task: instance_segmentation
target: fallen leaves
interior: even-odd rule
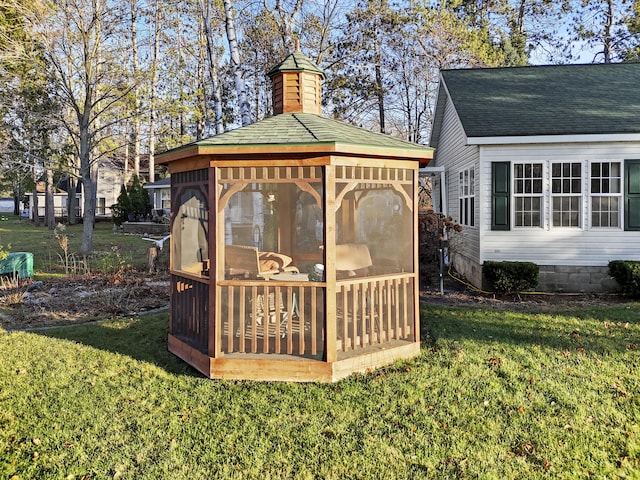
[[[491,357],[488,359],[488,363],[490,367],[498,367],[502,365],[503,361],[503,359],[499,357]]]

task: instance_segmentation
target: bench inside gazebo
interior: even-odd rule
[[[269,73],[273,83],[274,117],[158,155],[158,162],[168,164],[171,175],[171,297],[169,350],[211,378],[299,381],[334,381],[353,373],[371,369],[419,354],[418,264],[416,256],[418,162],[432,159],[431,149],[327,119],[320,116],[322,71],[297,49]]]

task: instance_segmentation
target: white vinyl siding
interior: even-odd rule
[[[464,226],[461,232],[455,234],[460,241],[456,242],[457,252],[470,258],[479,258],[479,240],[478,221],[480,214],[478,198],[479,184],[478,174],[479,156],[479,147],[474,145],[470,146],[466,145],[466,137],[454,108],[448,98],[445,110],[440,139],[432,165],[437,166],[442,165],[446,167],[446,187],[445,196],[448,207],[448,213],[456,222],[461,223],[460,194],[460,171],[474,169],[473,184],[474,200],[472,210],[473,226]]]
[[[490,260],[530,261],[540,265],[563,265],[606,266],[610,260],[619,259],[640,260],[640,232],[625,231],[623,223],[623,197],[624,159],[640,158],[640,142],[604,143],[570,144],[484,145],[480,147],[480,166],[476,174],[477,183],[476,200],[480,213],[476,224],[480,229],[480,250],[479,263]],[[491,166],[492,162],[507,162],[525,164],[538,163],[544,165],[543,183],[542,216],[540,228],[516,227],[514,217],[509,231],[491,231]],[[579,163],[581,168],[580,195],[578,210],[578,227],[554,226],[552,215],[553,207],[551,163],[568,164]],[[512,175],[512,215],[516,208],[514,175]],[[597,176],[594,171],[599,168],[601,173]],[[569,191],[565,194],[571,196],[575,192]]]

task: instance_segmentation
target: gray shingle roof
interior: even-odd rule
[[[451,70],[442,71],[442,78],[468,137],[598,134],[617,134],[640,133],[640,63],[608,64],[545,66],[507,68]],[[437,145],[437,131],[430,144]],[[437,130],[438,118],[433,125]]]
[[[433,149],[383,134],[372,132],[361,128],[309,113],[293,113],[276,115],[250,125],[230,131],[172,150],[174,152],[195,146],[202,147],[254,146],[281,145],[345,144],[372,147],[395,148],[419,150],[429,152]]]

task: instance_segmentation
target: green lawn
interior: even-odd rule
[[[59,242],[52,231],[44,227],[36,227],[28,220],[13,216],[0,219],[0,246],[11,252],[30,252],[34,254],[34,271],[37,278],[44,276],[59,275],[65,273],[64,265],[61,261],[65,256]],[[99,222],[95,224],[93,239],[94,249],[93,254],[89,260],[89,267],[91,271],[110,271],[123,267],[145,268],[147,260],[147,251],[151,243],[143,241],[139,235],[124,235],[110,222]],[[68,252],[72,259],[67,264],[72,268],[76,265],[78,271],[69,273],[80,273],[78,265],[82,259],[79,253],[82,236],[83,225],[65,226],[65,233],[68,237]]]
[[[455,478],[521,479],[543,478],[640,478],[640,305],[632,303],[553,315],[434,305],[423,306],[423,348],[420,357],[367,375],[358,375],[331,385],[209,381],[167,352],[167,313],[97,324],[31,332],[0,332],[0,478],[41,479],[75,479],[356,478],[374,479]]]

